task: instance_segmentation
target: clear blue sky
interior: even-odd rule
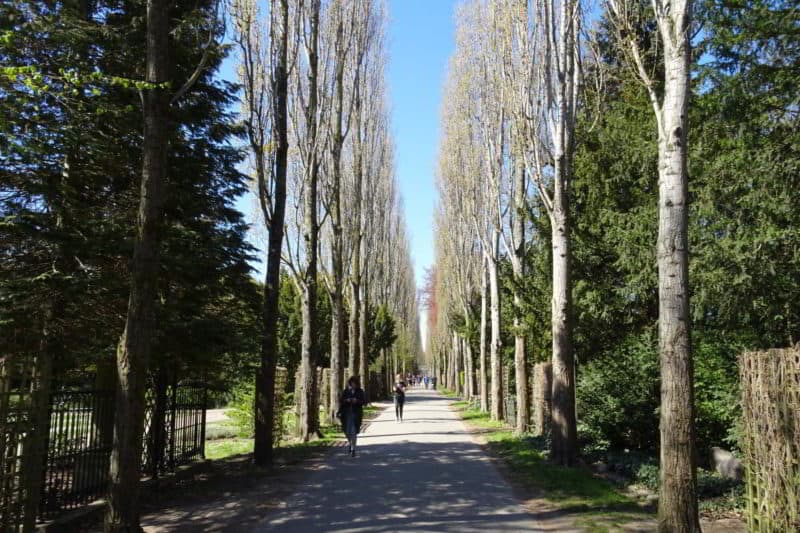
[[[425,267],[433,263],[433,211],[436,194],[434,176],[439,140],[440,102],[446,66],[454,45],[454,29],[453,16],[456,0],[390,0],[389,46],[390,58],[388,76],[392,107],[392,121],[397,151],[396,158],[397,175],[406,210],[406,219],[411,235],[413,256],[418,287],[422,285]]]
[[[422,285],[424,269],[433,263],[433,212],[436,195],[434,176],[439,140],[440,101],[447,62],[454,47],[454,27],[453,16],[456,0],[389,0],[389,29],[388,34],[389,58],[388,77],[392,114],[392,126],[395,137],[397,177],[405,207],[405,217],[411,236],[411,244],[418,287]],[[223,64],[221,75],[228,79],[235,79],[235,62],[232,55]],[[248,215],[252,210],[252,199],[247,195],[237,203],[237,207]],[[263,266],[258,264],[259,276],[263,276]]]

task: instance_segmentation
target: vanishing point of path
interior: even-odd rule
[[[479,445],[474,442],[463,422],[448,407],[451,402],[434,391],[414,389],[408,392],[403,423],[395,422],[393,405],[386,407],[359,438],[358,457],[351,458],[345,454],[345,448],[335,448],[325,462],[288,496],[253,530],[272,533],[285,532],[482,532],[541,531],[512,493],[512,489],[500,475]]]

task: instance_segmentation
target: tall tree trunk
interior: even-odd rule
[[[130,292],[126,322],[117,350],[118,384],[116,398],[114,438],[110,469],[110,484],[105,525],[106,532],[139,532],[139,487],[146,377],[154,336],[154,311],[157,292],[161,220],[165,198],[166,164],[167,166],[169,95],[164,87],[143,90],[144,124],[143,164],[138,214],[131,271]],[[148,0],[146,20],[146,82],[161,85],[169,80],[169,3],[165,0]]]
[[[553,371],[552,394],[552,458],[557,464],[572,465],[576,459],[577,449],[577,438],[575,408],[574,356],[572,344],[572,313],[570,255],[570,232],[568,216],[568,204],[566,192],[557,187],[553,209],[552,256],[553,265],[552,320],[552,359]]]
[[[487,337],[488,315],[489,284],[488,275],[488,265],[485,259],[482,261],[481,274],[481,311],[480,334],[479,361],[479,369],[480,407],[482,412],[488,412],[489,408],[488,376],[487,375]]]
[[[370,395],[369,370],[367,338],[367,322],[369,306],[368,268],[369,262],[365,260],[364,265],[364,274],[362,280],[361,302],[359,332],[359,351],[358,358],[359,364],[358,373],[361,377],[362,385],[367,402],[371,401]],[[366,260],[366,248],[363,253]]]
[[[305,118],[307,133],[308,154],[305,167],[306,179],[303,201],[304,218],[303,231],[304,253],[306,264],[302,282],[301,311],[302,322],[301,381],[299,408],[300,413],[299,434],[303,441],[308,441],[318,430],[319,409],[317,404],[318,398],[316,368],[318,357],[317,324],[317,285],[318,235],[319,231],[317,211],[318,203],[318,181],[319,163],[317,151],[317,126],[318,43],[319,35],[320,1],[314,0],[310,2],[308,59],[309,67],[309,93],[305,111]]]
[[[351,292],[349,332],[349,359],[348,364],[350,375],[354,376],[358,373],[361,341],[362,337],[360,330],[361,322],[360,316],[361,282],[362,269],[361,262],[361,247],[363,239],[363,213],[362,198],[363,176],[363,161],[361,131],[361,121],[362,105],[359,85],[356,84],[354,97],[353,112],[354,123],[353,128],[355,133],[353,151],[354,194],[352,210],[352,219],[357,226],[353,236],[350,276],[350,286]]]
[[[572,309],[570,215],[569,189],[572,176],[572,164],[576,83],[575,72],[576,22],[574,18],[575,2],[564,0],[560,6],[560,30],[557,59],[559,66],[559,80],[556,93],[556,104],[559,118],[555,128],[555,174],[551,218],[552,240],[552,306],[551,310],[553,379],[552,400],[552,431],[551,458],[560,465],[573,465],[577,454],[577,437],[575,403],[575,371],[572,341]]]
[[[496,420],[502,420],[504,416],[502,388],[501,336],[500,294],[497,264],[494,259],[489,259],[488,263],[490,291],[490,308],[491,336],[490,351],[491,373],[491,419]],[[496,231],[493,239],[494,257],[498,257],[499,249],[499,235]]]
[[[42,492],[42,485],[46,460],[49,429],[49,411],[55,355],[59,349],[58,340],[54,332],[54,309],[51,302],[47,304],[44,313],[39,352],[34,359],[30,385],[31,399],[31,424],[23,442],[22,465],[24,505],[23,512],[23,531],[34,531]]]
[[[332,297],[330,375],[329,397],[327,400],[330,422],[334,424],[340,394],[343,388],[342,377],[342,362],[344,351],[344,311],[343,290],[344,280],[343,257],[343,235],[341,209],[341,158],[344,139],[343,131],[344,73],[345,58],[342,50],[343,32],[343,20],[341,14],[337,17],[336,40],[335,99],[333,134],[331,150],[333,177],[333,190],[331,212],[332,237],[331,252],[333,281],[332,286]]]
[[[470,344],[467,338],[462,338],[462,348],[464,356],[465,384],[465,394],[467,399],[470,400],[474,397],[474,374],[472,352]],[[467,331],[469,331],[470,327],[469,321],[467,319]]]
[[[461,344],[457,333],[453,332],[453,349],[454,367],[453,371],[454,381],[454,392],[459,396],[461,396],[463,391],[461,384],[460,375],[462,368]]]
[[[659,225],[657,249],[659,280],[659,338],[661,373],[660,465],[659,532],[700,532],[697,503],[694,412],[693,365],[690,331],[688,261],[688,200],[687,147],[690,52],[688,32],[692,1],[688,1],[682,10],[679,2],[669,14],[663,14],[660,21],[665,59],[665,92],[662,117],[663,127],[659,134]]]
[[[276,396],[275,385],[277,364],[281,253],[284,233],[288,150],[288,116],[287,109],[288,87],[288,19],[289,13],[288,0],[280,0],[278,4],[282,29],[279,38],[273,37],[273,44],[277,42],[276,59],[272,76],[275,156],[272,170],[274,183],[273,213],[268,223],[269,234],[262,308],[261,356],[256,381],[256,397],[254,461],[257,465],[265,466],[272,463],[276,409]]]
[[[524,168],[519,164],[516,168],[514,198],[514,214],[512,231],[514,245],[512,263],[513,273],[515,280],[513,294],[514,314],[515,350],[515,365],[516,421],[515,430],[518,435],[528,431],[530,421],[527,359],[525,349],[525,339],[522,329],[522,304],[521,293],[524,274],[525,227],[525,193],[526,189]]]
[[[354,250],[351,267],[350,284],[351,299],[350,304],[349,329],[349,336],[348,371],[350,376],[357,375],[359,366],[360,344],[361,335],[360,332],[360,311],[361,307],[360,302],[360,275],[356,274],[354,269],[358,267],[360,271],[360,251]]]

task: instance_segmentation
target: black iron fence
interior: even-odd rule
[[[0,531],[4,532],[20,530],[25,516],[24,506],[26,493],[23,458],[28,445],[27,430],[31,425],[32,403],[30,391],[30,374],[22,370],[27,366],[13,361],[0,364],[0,423],[0,460]]]
[[[205,416],[207,401],[207,389],[204,384],[188,383],[168,386],[160,397],[157,390],[149,400],[146,418],[142,465],[142,471],[154,477],[173,471],[177,467],[204,457],[205,428]]]
[[[43,489],[39,510],[40,519],[50,519],[65,511],[81,507],[103,496],[107,487],[109,461],[113,437],[114,401],[113,391],[84,390],[65,390],[52,393],[50,408],[50,428],[48,437]]]
[[[58,390],[51,394],[50,411],[43,484],[38,513],[38,520],[50,520],[68,511],[82,507],[104,496],[109,482],[108,474],[113,438],[114,410],[114,391],[88,389]],[[155,394],[149,396],[143,445],[142,473],[154,477],[172,471],[179,466],[204,457],[206,388],[203,384],[189,383],[168,386],[162,402],[157,402]],[[4,436],[4,444],[14,444],[8,436]],[[25,434],[19,431],[15,437],[21,441]],[[0,509],[7,509],[6,502],[0,502]],[[22,445],[16,445],[17,453],[22,453]],[[4,471],[3,484],[8,479]],[[0,491],[4,494],[14,494],[10,491]],[[2,450],[8,456],[11,451]]]

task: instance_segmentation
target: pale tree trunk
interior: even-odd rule
[[[554,129],[554,173],[552,203],[550,214],[552,241],[552,305],[551,309],[553,382],[552,387],[552,429],[551,458],[559,465],[574,465],[577,455],[577,435],[575,405],[575,378],[574,355],[572,343],[572,305],[570,220],[570,184],[572,176],[572,165],[576,82],[575,78],[576,32],[577,21],[573,19],[575,2],[564,0],[559,7],[559,24],[558,53],[555,59],[558,66],[558,80],[556,84],[555,103],[558,114]]]
[[[316,365],[318,358],[317,333],[317,264],[318,244],[317,195],[319,164],[317,151],[317,93],[318,71],[318,48],[320,5],[319,0],[315,0],[310,3],[309,38],[309,72],[308,76],[309,93],[305,111],[305,118],[307,130],[308,155],[305,167],[306,177],[303,198],[304,221],[303,228],[304,255],[307,262],[302,282],[301,311],[302,322],[301,379],[299,406],[300,417],[299,426],[299,436],[306,442],[318,431],[318,420],[319,416],[316,371]]]
[[[443,378],[444,384],[446,389],[452,390],[452,354],[450,350],[443,346],[444,355],[443,353]]]
[[[359,333],[359,355],[358,353],[359,367],[358,372],[361,377],[362,385],[368,403],[370,400],[368,355],[368,348],[366,340],[367,330],[367,318],[369,302],[368,299],[368,261],[364,262],[364,275],[362,279],[362,285]],[[366,256],[366,252],[362,255]]]
[[[525,220],[525,175],[524,170],[520,164],[516,169],[514,199],[513,225],[512,229],[514,246],[512,262],[513,274],[515,279],[513,299],[514,300],[515,362],[516,421],[515,428],[517,435],[528,431],[530,422],[527,359],[525,349],[525,338],[522,332],[522,311],[521,284],[524,276]]]
[[[331,211],[332,240],[331,247],[331,254],[333,281],[331,289],[332,310],[330,340],[331,345],[330,364],[330,386],[327,411],[331,423],[335,423],[338,408],[339,396],[344,387],[342,381],[342,360],[344,352],[344,297],[343,293],[344,279],[343,256],[343,234],[341,210],[341,160],[343,141],[344,70],[345,58],[342,50],[343,42],[343,22],[341,14],[338,15],[335,82],[335,110],[333,135],[331,151],[333,177],[333,189]]]
[[[461,384],[460,375],[462,368],[461,360],[462,362],[461,344],[458,335],[454,331],[453,336],[454,367],[454,392],[459,396],[461,396],[463,391]]]
[[[355,136],[353,140],[353,162],[354,194],[351,217],[356,227],[353,236],[350,275],[350,289],[351,295],[349,325],[349,358],[348,365],[350,376],[356,376],[359,370],[359,359],[361,351],[361,336],[360,299],[362,267],[361,262],[361,249],[363,238],[363,207],[362,203],[363,175],[363,143],[361,137],[362,105],[360,87],[356,83],[353,107],[353,115]]]
[[[288,0],[279,0],[279,16],[282,26],[280,37],[273,36],[272,45],[277,45],[276,60],[272,77],[275,155],[273,173],[274,185],[273,212],[268,222],[269,232],[265,279],[262,304],[263,314],[260,367],[257,372],[256,387],[256,404],[254,442],[254,463],[264,466],[272,464],[276,409],[275,402],[276,397],[275,384],[277,361],[281,254],[283,245],[286,193],[288,146],[288,116],[287,109],[288,87]]]
[[[487,262],[483,259],[481,269],[482,273],[481,294],[481,311],[480,334],[479,361],[479,375],[480,405],[481,411],[486,412],[489,410],[488,401],[489,396],[488,389],[487,362],[487,334],[489,286],[488,275],[488,267]]]
[[[352,259],[350,289],[351,294],[349,324],[349,341],[348,368],[349,376],[354,376],[358,374],[361,335],[360,334],[360,297],[359,276],[354,272],[356,267],[360,268],[360,251],[354,251]]]
[[[107,532],[139,532],[139,487],[145,403],[146,376],[154,336],[154,316],[157,292],[161,221],[165,199],[166,166],[167,162],[169,96],[166,89],[160,87],[143,91],[144,122],[143,151],[143,165],[133,258],[131,265],[130,291],[126,322],[117,350],[118,385],[116,399],[114,438],[110,467],[110,481],[105,526]],[[146,19],[146,81],[155,84],[165,83],[169,78],[169,3],[165,0],[148,0]]]
[[[553,372],[552,395],[552,458],[557,464],[570,465],[575,462],[577,451],[577,441],[575,407],[574,356],[572,344],[572,311],[570,257],[570,231],[567,213],[568,203],[566,192],[557,187],[554,197],[552,238],[553,288],[551,313],[552,325],[552,360]]]
[[[504,416],[502,390],[501,333],[500,302],[500,293],[497,264],[494,259],[489,259],[488,263],[490,291],[490,313],[491,331],[490,352],[491,374],[491,419],[496,420],[502,420]],[[496,231],[493,239],[494,257],[498,257],[499,251],[499,235]]]
[[[665,81],[662,119],[663,125],[659,135],[659,225],[657,249],[659,280],[659,339],[661,372],[660,469],[661,478],[658,515],[659,531],[692,533],[700,530],[697,504],[694,411],[693,365],[690,332],[688,261],[688,199],[687,145],[690,54],[688,31],[691,8],[690,0],[684,7],[679,1],[668,14],[661,14],[660,20],[665,60]]]
[[[468,400],[471,400],[474,396],[474,373],[471,347],[468,339],[464,338],[462,341],[462,345],[465,361],[465,393]],[[469,329],[469,322],[468,324],[468,331]]]

